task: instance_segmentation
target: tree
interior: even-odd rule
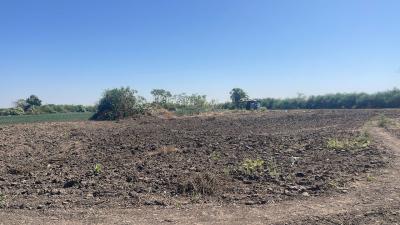
[[[26,100],[22,99],[18,99],[14,104],[16,108],[21,108],[25,110],[25,108],[29,107],[28,106],[28,102],[27,104]]]
[[[42,102],[36,95],[31,95],[30,97],[26,99],[26,103],[30,106],[41,106]]]
[[[120,119],[131,116],[144,113],[143,102],[142,98],[136,96],[137,91],[128,87],[117,88],[105,91],[102,98],[100,100],[96,112],[92,117],[93,120],[115,120]]]
[[[163,89],[153,89],[151,92],[154,98],[154,103],[159,104],[164,104],[168,103],[168,102],[172,96],[171,92],[167,91]]]
[[[248,96],[246,92],[243,89],[239,88],[233,88],[230,93],[230,97],[232,101],[232,102],[237,109],[240,105],[240,102],[248,98]]]

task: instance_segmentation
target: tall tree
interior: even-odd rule
[[[36,95],[31,95],[30,97],[26,99],[26,103],[30,105],[28,106],[41,106],[42,102]]]
[[[154,98],[154,102],[158,104],[165,104],[169,101],[172,96],[171,92],[167,91],[163,89],[153,89],[151,92]]]
[[[248,97],[247,93],[242,89],[240,88],[233,88],[230,93],[230,97],[232,101],[232,102],[236,108],[238,108],[240,104],[241,101],[247,99]]]

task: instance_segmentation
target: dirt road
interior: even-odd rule
[[[393,151],[393,157],[391,165],[377,175],[368,177],[353,183],[353,186],[348,193],[325,197],[310,197],[306,200],[299,200],[283,202],[261,206],[227,205],[196,205],[192,206],[164,208],[152,207],[142,207],[135,209],[111,209],[75,211],[58,210],[45,212],[24,210],[12,210],[0,211],[0,224],[141,224],[145,225],[156,224],[284,224],[400,224],[400,140],[380,128],[369,128],[369,132],[374,139],[382,142],[385,146]]]

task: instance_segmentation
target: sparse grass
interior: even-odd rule
[[[333,181],[329,181],[328,184],[329,186],[335,189],[338,189],[339,187],[338,183],[336,181],[332,180]]]
[[[368,182],[372,182],[376,180],[376,178],[370,174],[367,174],[367,178],[366,178]]]
[[[95,175],[99,175],[102,171],[102,165],[98,163],[96,164],[95,165],[93,171]]]
[[[0,193],[0,208],[4,208],[5,206],[5,200],[6,202],[5,195],[1,193]]]
[[[276,178],[280,176],[280,171],[275,160],[276,159],[271,159],[269,160],[268,160],[267,164],[268,172],[269,176],[273,178]]]
[[[30,115],[8,116],[0,116],[0,125],[16,124],[27,123],[48,122],[57,122],[78,121],[82,121],[89,120],[93,113],[89,112],[86,112],[82,113],[60,113],[48,114]]]
[[[220,159],[221,157],[221,153],[216,151],[215,151],[213,152],[212,152],[210,156],[213,161],[216,161]]]
[[[337,149],[335,150],[341,149],[345,149],[350,150],[354,149],[365,148],[369,146],[371,142],[371,140],[368,134],[367,133],[363,133],[363,134],[353,139],[341,139],[333,138],[328,140],[327,143],[327,147],[330,149]]]
[[[249,159],[247,159],[242,163],[241,168],[241,170],[247,175],[252,176],[259,175],[263,173],[265,161],[260,159],[253,160]]]
[[[204,173],[202,174],[197,174],[192,178],[188,180],[187,180],[178,186],[178,188],[177,192],[181,194],[189,194],[191,195],[193,199],[197,199],[204,195],[212,195],[216,192],[217,188],[217,181],[213,174],[208,173]]]
[[[386,116],[382,115],[381,114],[378,120],[378,124],[377,122],[378,127],[385,128],[387,128],[391,122]]]

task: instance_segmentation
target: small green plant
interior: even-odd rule
[[[102,171],[102,165],[97,163],[94,167],[94,170],[93,171],[95,175],[99,175]]]
[[[246,159],[242,164],[241,168],[246,175],[255,176],[253,175],[258,175],[263,173],[265,161],[260,159],[253,160],[249,159]]]
[[[216,161],[220,159],[221,157],[221,153],[216,151],[215,151],[213,152],[212,152],[210,156],[213,161]]]
[[[353,139],[341,139],[333,138],[328,140],[327,143],[327,147],[330,149],[346,149],[350,150],[360,148],[365,148],[369,146],[371,142],[369,135],[366,133],[364,133],[359,136]]]
[[[329,181],[328,184],[330,186],[335,189],[338,189],[339,187],[338,183],[336,181],[332,180],[333,181]]]
[[[223,168],[223,172],[225,176],[228,176],[232,174],[232,172],[235,172],[236,170],[236,168],[234,166],[230,165],[226,166],[228,167]]]
[[[339,140],[335,138],[331,139],[329,139],[327,143],[327,147],[331,149],[341,149],[345,147],[347,143],[347,140]]]
[[[390,122],[388,118],[383,115],[382,114],[379,118],[378,122],[378,126],[382,128],[387,128]]]
[[[372,182],[376,180],[376,178],[370,174],[368,174],[366,179],[367,179],[368,182]]]
[[[275,178],[279,177],[280,173],[280,171],[275,160],[276,159],[269,159],[267,163],[268,173],[270,177]]]
[[[0,194],[0,208],[4,208],[5,206],[5,202],[6,198],[5,200],[5,195],[1,193]]]

